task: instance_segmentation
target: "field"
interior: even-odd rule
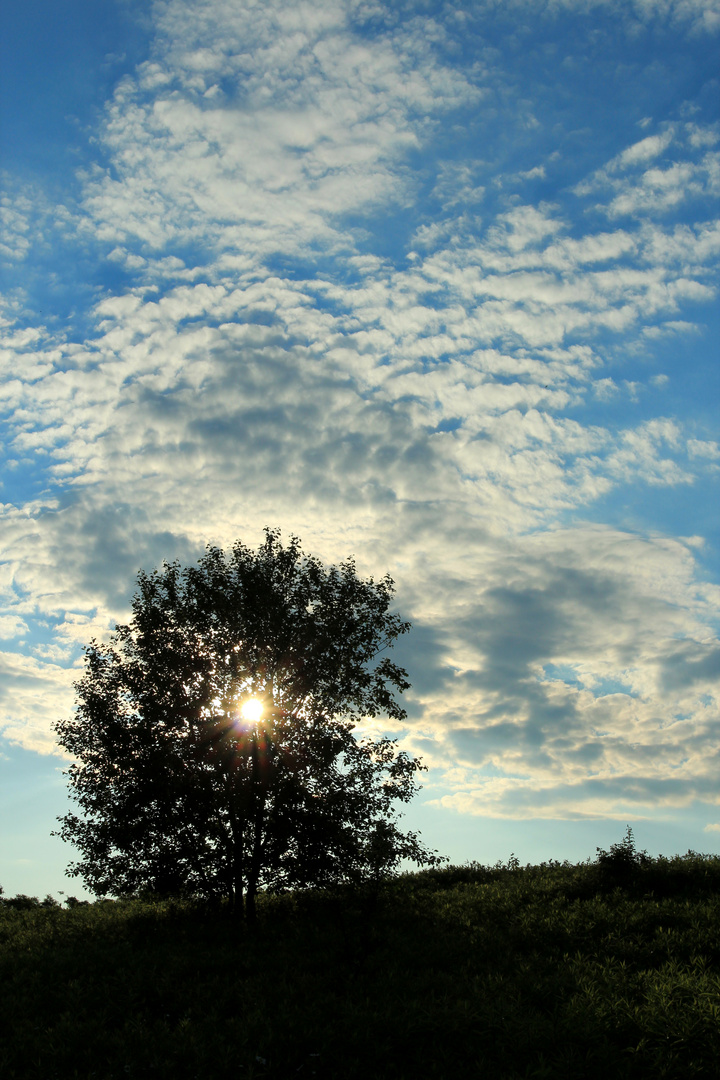
[[[450,1078],[681,1078],[718,1076],[720,1054],[720,858],[690,854],[672,859],[624,860],[617,853],[602,863],[450,867],[391,879],[374,891],[262,896],[256,928],[187,901],[136,899],[63,908],[20,898],[0,902],[0,1075],[7,1080],[178,1078],[336,1078],[343,1080]]]

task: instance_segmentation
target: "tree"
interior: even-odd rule
[[[407,716],[395,697],[409,687],[405,671],[383,655],[410,625],[390,610],[394,589],[392,578],[360,580],[352,559],[329,569],[303,552],[296,536],[284,547],[278,531],[266,529],[264,543],[254,552],[238,540],[228,555],[212,545],[194,568],[171,562],[148,574],[140,571],[129,624],[117,626],[108,645],[93,640],[85,650],[85,673],[76,685],[77,707],[73,717],[55,724],[60,744],[76,759],[68,771],[71,794],[84,815],[65,814],[59,835],[79,848],[83,858],[67,870],[97,895],[129,895],[143,889],[229,899],[235,909],[254,919],[256,893],[261,886],[273,889],[361,881],[393,871],[404,858],[424,865],[438,861],[412,832],[401,833],[395,804],[408,802],[417,789],[416,775],[423,766],[387,738],[357,738],[356,727],[363,718],[383,715],[395,723]]]

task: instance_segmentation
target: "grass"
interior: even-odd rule
[[[594,864],[449,868],[408,875],[384,883],[376,895],[344,892],[261,896],[255,931],[221,914],[179,901],[104,901],[65,909],[18,898],[0,903],[0,1074],[7,1080],[118,1080],[128,1078],[336,1078],[344,1080],[439,1078],[682,1078],[715,1076],[720,1055],[720,858],[692,854],[674,859],[620,858],[617,847]]]

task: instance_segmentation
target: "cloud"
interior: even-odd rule
[[[0,197],[0,226],[2,230],[2,239],[0,243],[0,257],[5,261],[23,260],[30,249],[30,219],[32,212],[32,201],[25,196],[14,197],[4,192]],[[3,178],[5,184],[8,178]]]
[[[486,189],[481,185],[474,184],[474,172],[472,163],[439,162],[438,176],[431,194],[439,201],[444,212],[448,212],[458,206],[465,206],[482,203]]]
[[[714,200],[720,192],[720,153],[706,148],[716,143],[715,129],[692,125],[684,133],[672,126],[625,149],[592,175],[576,186],[575,191],[579,196],[609,192],[614,195],[606,205],[597,207],[610,217],[665,215],[690,200]],[[674,150],[674,159],[664,164],[656,162],[671,146]],[[656,163],[646,168],[651,161]]]
[[[584,11],[607,7],[613,12],[626,13],[628,6],[643,23],[653,20],[668,20],[671,24],[689,27],[691,33],[716,33],[720,27],[720,5],[717,0],[634,0],[627,6],[615,0],[553,0],[551,7],[562,7]]]
[[[613,199],[608,208],[608,216],[615,217],[643,212],[664,212],[674,208],[689,198],[704,196],[715,197],[720,191],[720,153],[707,153],[699,163],[674,163],[665,169],[655,168],[646,171],[637,185],[623,190]]]
[[[497,224],[489,230],[488,238],[492,247],[506,248],[513,253],[521,252],[528,247],[535,247],[548,237],[562,230],[563,224],[552,216],[553,207],[519,206],[500,217]]]
[[[3,688],[0,692],[0,703],[3,713],[3,736],[11,742],[37,752],[46,754],[57,752],[55,740],[50,724],[61,716],[70,714],[73,702],[72,683],[77,674],[60,665],[49,663],[11,652],[0,652],[0,668]]]
[[[433,58],[432,36],[415,34],[413,26],[376,37],[371,48],[352,33],[352,11],[343,5],[294,4],[292,18],[283,5],[268,4],[262,12],[239,5],[173,3],[160,12],[157,59],[140,68],[137,80],[123,80],[108,113],[103,142],[114,155],[114,173],[87,177],[86,202],[99,236],[119,248],[139,240],[143,253],[200,241],[215,249],[240,250],[263,257],[280,250],[285,257],[315,246],[327,250],[352,247],[354,241],[336,224],[344,212],[368,212],[385,203],[401,205],[411,197],[412,181],[397,168],[417,145],[432,115],[478,100],[478,90],[457,71],[438,65]]]
[[[700,328],[695,324],[681,320],[668,320],[657,326],[647,326],[643,328],[643,335],[649,338],[656,339],[683,334],[696,334],[700,332]]]
[[[687,444],[687,449],[688,453],[691,458],[706,458],[715,459],[720,458],[720,447],[716,441],[688,439]]]
[[[0,616],[0,639],[7,640],[22,636],[28,629],[27,625],[18,615],[8,615],[4,616]]]
[[[662,133],[647,137],[625,150],[605,166],[609,172],[630,167],[639,164],[644,164],[656,158],[669,146],[673,139],[673,131],[669,129]]]
[[[63,204],[53,203],[48,194],[39,183],[31,179],[16,176],[7,170],[1,170],[0,175],[0,266],[11,268],[18,275],[31,254],[47,255],[53,242],[57,242],[67,237],[77,223],[68,207]]]
[[[518,173],[518,177],[523,180],[540,179],[545,179],[546,175],[546,170],[544,165],[536,166],[529,170]]]
[[[695,124],[687,124],[688,140],[691,146],[696,147],[708,147],[716,145],[720,138],[720,133],[717,129],[717,124],[713,127],[701,127]]]
[[[518,177],[545,182],[555,146],[545,131],[545,152],[497,166],[480,158],[475,123],[499,107],[493,81],[501,56],[463,63],[452,21],[354,4],[251,4],[172,1],[156,7],[157,32],[148,61],[117,87],[97,136],[105,159],[86,171],[75,231],[114,283],[95,293],[80,325],[42,327],[15,302],[5,302],[1,358],[5,453],[32,482],[26,499],[3,493],[2,623],[8,638],[3,725],[8,738],[38,749],[51,750],[50,722],[69,710],[81,644],[126,617],[136,571],[171,557],[194,563],[207,542],[260,541],[264,525],[279,525],[328,562],[355,553],[361,573],[394,574],[399,607],[416,625],[398,654],[413,682],[405,744],[426,754],[443,804],[500,816],[622,816],[631,808],[714,800],[712,748],[716,739],[717,590],[706,582],[699,542],[659,535],[653,527],[591,522],[603,500],[642,490],[642,500],[698,484],[718,447],[681,418],[652,415],[645,383],[668,381],[647,360],[632,369],[633,349],[694,332],[697,306],[714,300],[720,233],[701,198],[715,189],[709,128],[674,124],[627,147],[615,140],[602,167],[535,202],[508,192]],[[635,14],[701,23],[701,7],[637,2]],[[692,220],[672,216],[697,196],[703,206]],[[515,123],[516,101],[499,120]]]

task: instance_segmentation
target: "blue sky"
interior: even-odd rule
[[[300,536],[307,550],[332,563],[354,554],[361,573],[395,577],[399,608],[415,627],[397,650],[413,684],[401,743],[429,764],[425,785],[406,820],[452,860],[583,858],[621,838],[627,822],[649,851],[719,850],[719,606],[718,285],[720,165],[719,0],[480,0],[472,5],[318,0],[291,4],[234,0],[94,3],[33,0],[3,15],[1,196],[2,534],[0,641],[0,880],[7,892],[81,892],[62,872],[73,852],[48,834],[67,803],[51,723],[71,710],[82,645],[126,617],[137,571],[173,557],[194,561],[207,543],[259,542],[266,524]]]

